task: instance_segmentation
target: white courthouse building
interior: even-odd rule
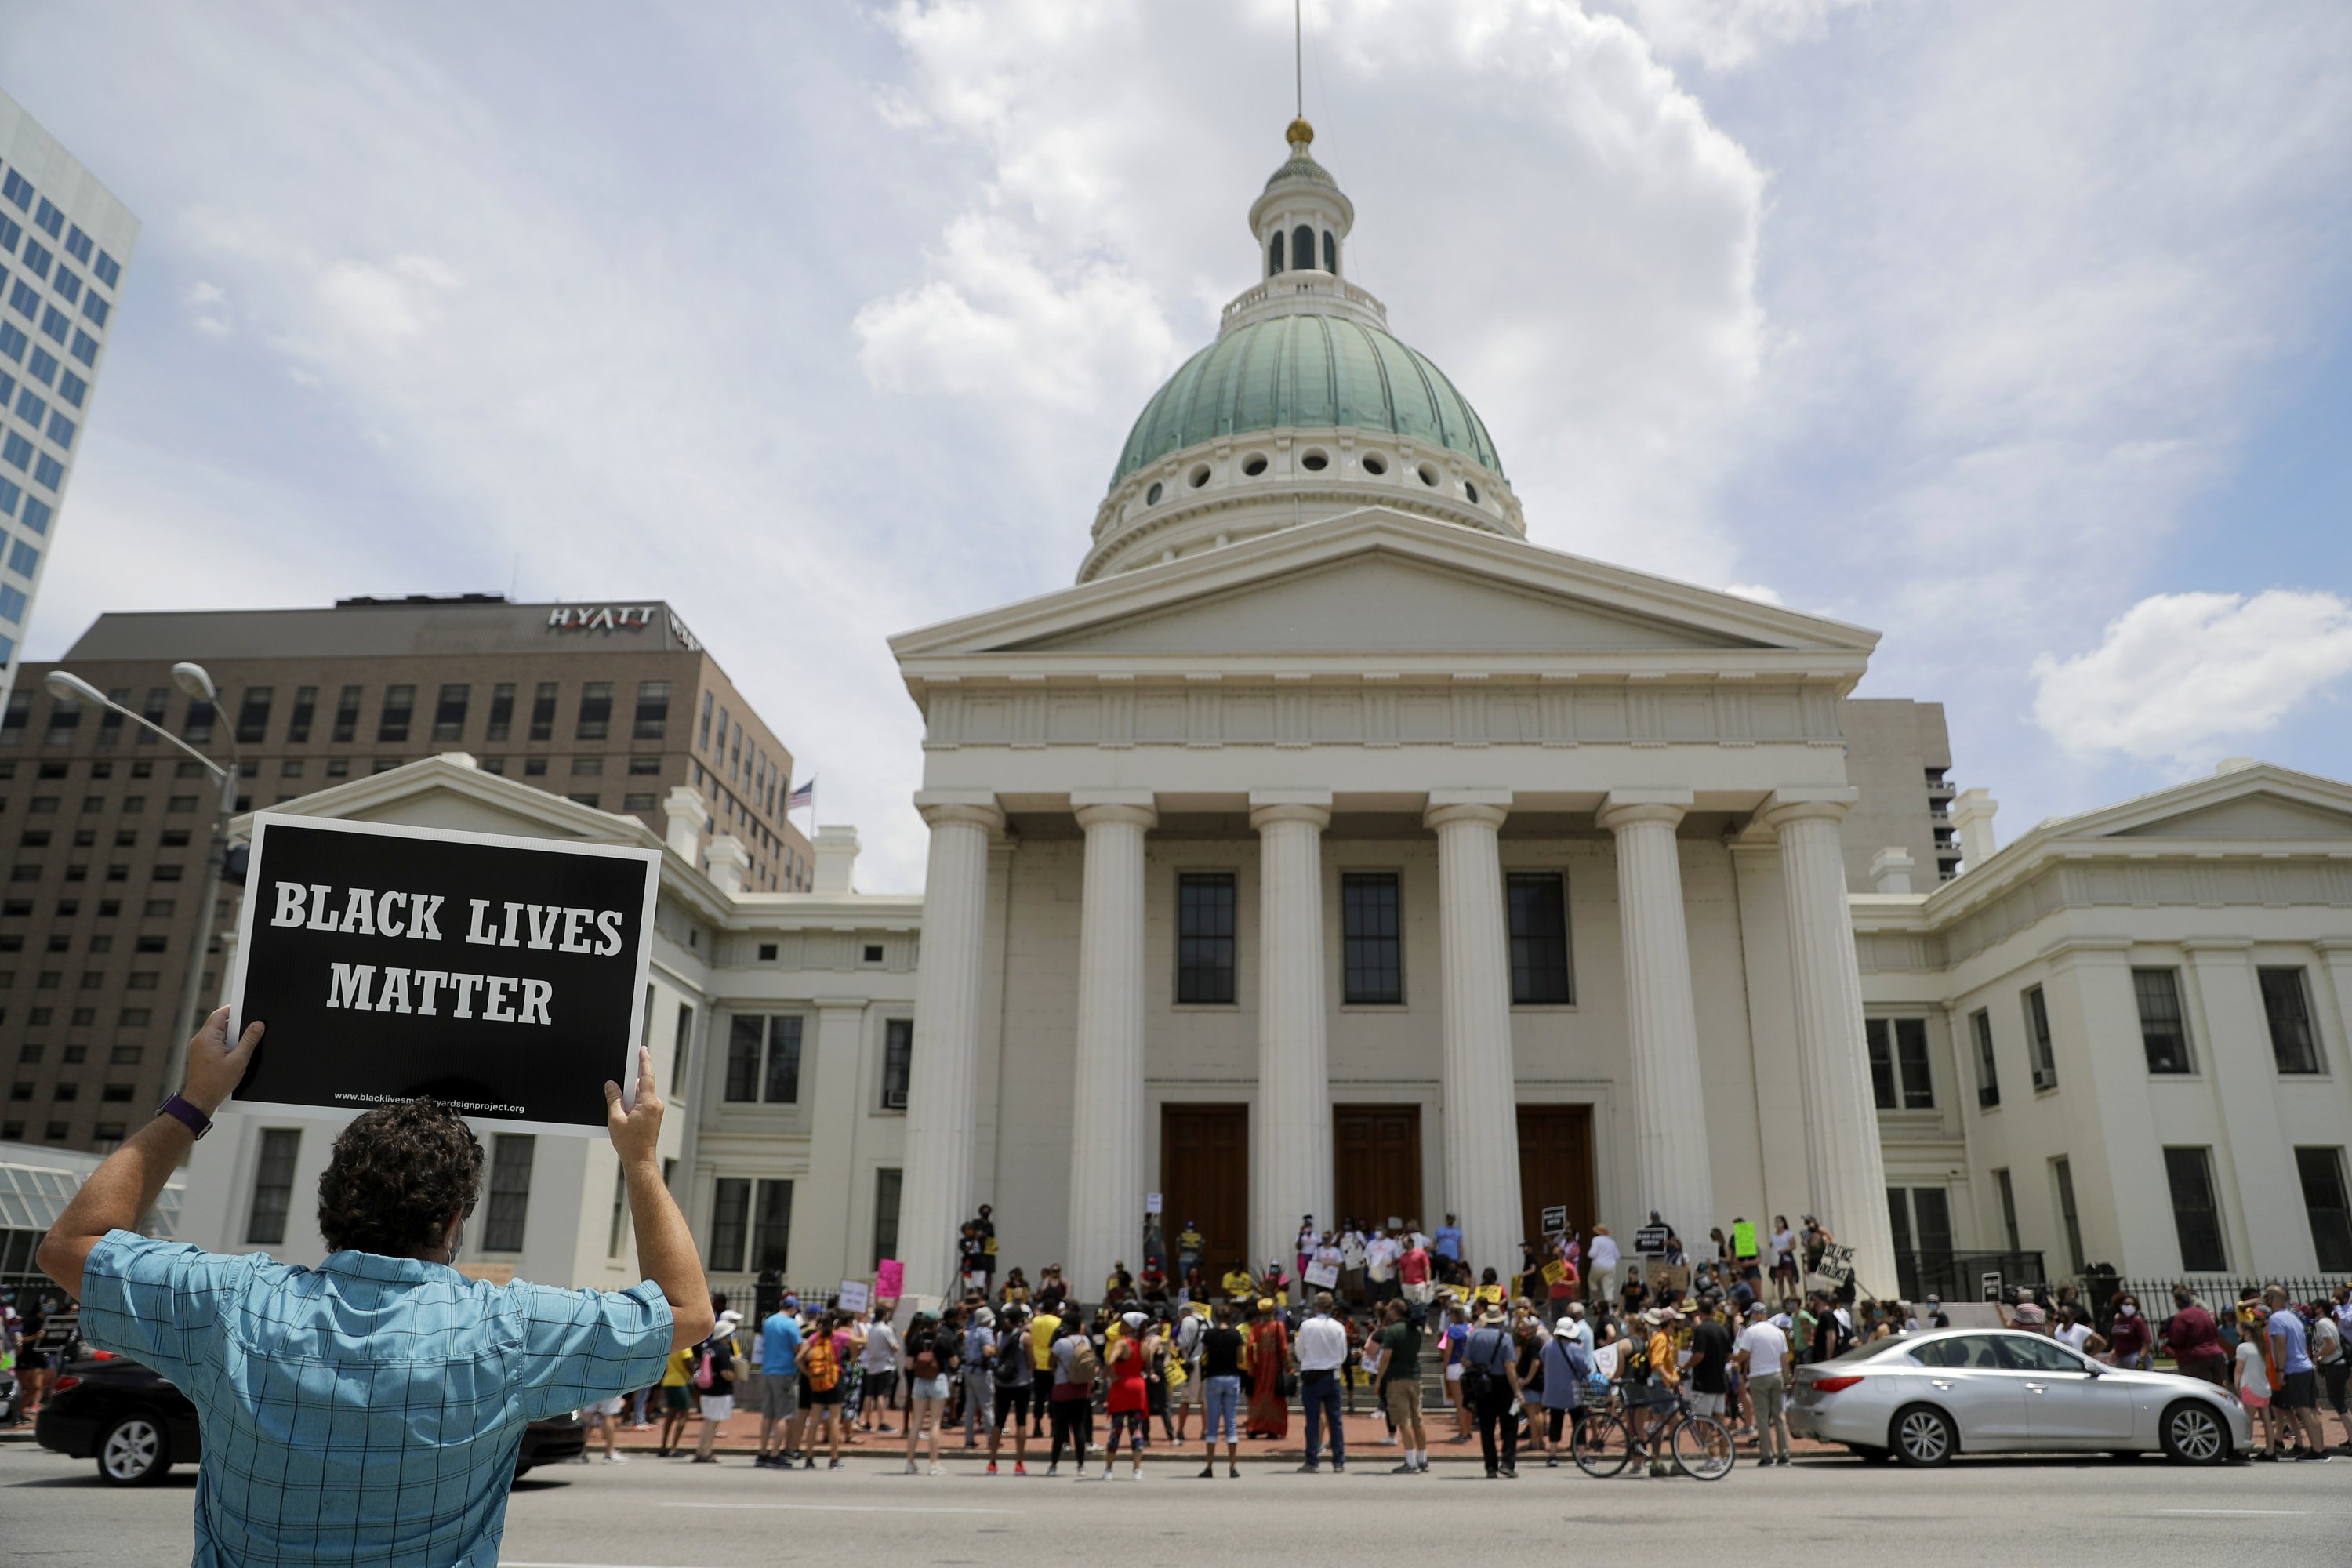
[[[1259,277],[1137,420],[1067,589],[893,638],[923,730],[928,878],[919,898],[855,892],[853,831],[821,831],[814,892],[746,893],[730,854],[666,853],[648,1036],[679,1110],[664,1136],[716,1284],[740,1290],[763,1266],[818,1290],[896,1256],[918,1294],[948,1288],[960,1222],[991,1203],[1005,1264],[1063,1263],[1083,1291],[1138,1253],[1148,1193],[1209,1234],[1211,1264],[1286,1256],[1300,1219],[1460,1216],[1474,1264],[1513,1267],[1544,1205],[1627,1230],[1655,1208],[1696,1246],[1713,1226],[1817,1213],[1855,1253],[1864,1289],[1889,1294],[1959,1254],[2040,1252],[2053,1277],[2103,1262],[2131,1277],[2352,1272],[2352,787],[2251,764],[1992,845],[1990,800],[1948,788],[1940,710],[1850,698],[1878,637],[1872,631],[1532,546],[1500,458],[1471,405],[1346,274],[1352,205],[1311,155],[1305,123],[1249,215]],[[498,1138],[469,1254],[488,1268],[589,1285],[635,1278],[613,1156],[604,1145]],[[324,791],[282,809],[630,843],[651,830],[440,757]],[[236,1249],[257,1211],[284,1212],[284,1256],[316,1256],[309,1209],[332,1129],[235,1117],[197,1150],[183,1234]]]

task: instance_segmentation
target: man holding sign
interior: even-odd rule
[[[481,1188],[483,1150],[462,1119],[432,1100],[404,1100],[367,1111],[343,1128],[320,1185],[320,1226],[331,1253],[315,1271],[255,1255],[228,1257],[139,1236],[132,1230],[247,1072],[265,1028],[252,1021],[232,1045],[224,1006],[188,1044],[185,1087],[89,1178],[39,1247],[40,1268],[83,1301],[82,1333],[89,1344],[136,1359],[170,1377],[196,1404],[204,1441],[194,1521],[195,1562],[352,1563],[415,1562],[487,1568],[497,1562],[518,1447],[528,1422],[659,1382],[670,1353],[704,1340],[715,1322],[695,1244],[662,1179],[656,1142],[663,1111],[647,1051],[639,1050],[632,1104],[614,1081],[604,1084],[607,1133],[620,1157],[646,1281],[614,1293],[469,1281],[451,1268]],[[279,1048],[326,1055],[330,1037],[284,1041]]]

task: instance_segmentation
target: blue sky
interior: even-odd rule
[[[873,889],[919,881],[918,725],[883,647],[888,634],[1068,583],[1129,419],[1255,273],[1245,205],[1276,161],[1291,104],[1287,3],[1003,4],[180,7],[22,0],[0,9],[0,80],[145,221],[28,652],[52,658],[106,608],[319,604],[346,594],[513,589],[526,597],[671,599],[819,780],[822,816],[860,826]],[[2002,836],[2249,754],[2351,777],[2352,359],[2346,235],[2352,206],[2352,11],[2339,5],[1881,0],[1320,0],[1307,6],[1307,105],[1321,156],[1358,203],[1354,270],[1486,417],[1538,542],[1832,614],[1886,632],[1865,692],[1946,701],[1959,778],[2000,798]]]

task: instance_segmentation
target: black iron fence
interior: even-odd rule
[[[1932,1296],[1945,1302],[1982,1300],[2001,1290],[2046,1283],[2042,1252],[2035,1250],[2004,1251],[1956,1251],[1900,1252],[1896,1256],[1899,1293],[1903,1300],[1916,1302]]]

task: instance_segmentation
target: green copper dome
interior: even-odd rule
[[[1456,451],[1498,477],[1504,472],[1484,423],[1442,372],[1430,360],[1378,328],[1339,316],[1301,313],[1263,320],[1231,330],[1181,367],[1147,404],[1126,443],[1109,487],[1114,490],[1131,474],[1170,453],[1218,437],[1291,428],[1340,427],[1405,436]]]

